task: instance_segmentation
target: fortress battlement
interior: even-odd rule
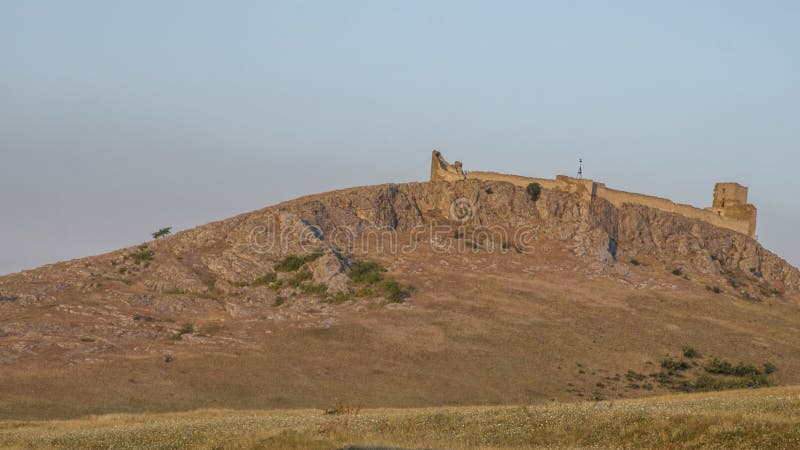
[[[451,182],[468,179],[509,182],[525,188],[529,183],[539,183],[543,189],[561,190],[585,195],[589,201],[597,197],[603,198],[618,207],[628,204],[641,205],[677,214],[741,233],[753,238],[755,237],[757,209],[754,205],[747,203],[748,188],[732,182],[716,183],[714,190],[712,206],[707,208],[699,208],[689,205],[675,203],[668,199],[606,188],[605,184],[588,179],[581,179],[560,175],[553,179],[548,179],[481,171],[464,172],[461,162],[448,163],[438,150],[434,150],[432,154],[430,181],[450,181]]]

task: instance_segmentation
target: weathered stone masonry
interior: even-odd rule
[[[603,184],[589,179],[581,179],[560,175],[553,179],[546,179],[479,171],[464,172],[460,162],[448,163],[438,151],[434,150],[432,156],[430,180],[435,181],[455,181],[469,179],[507,182],[524,187],[533,182],[539,183],[543,188],[561,190],[586,195],[589,201],[596,197],[600,197],[619,207],[625,204],[637,204],[681,215],[690,218],[704,221],[713,225],[739,232],[753,238],[755,237],[757,209],[754,205],[747,203],[748,188],[735,183],[717,183],[714,190],[712,206],[704,209],[678,203],[662,198],[610,189]]]

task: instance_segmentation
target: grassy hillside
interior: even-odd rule
[[[545,191],[535,203],[525,191],[510,185],[467,182],[364,187],[307,197],[103,255],[64,262],[0,278],[0,419],[67,419],[91,414],[187,411],[201,409],[325,408],[342,399],[371,408],[525,404],[630,398],[743,387],[800,384],[800,348],[797,344],[800,303],[798,271],[747,237],[659,211],[602,206],[570,193]],[[452,227],[450,208],[464,198],[473,202],[466,224]],[[610,238],[618,244],[616,259],[608,253]],[[336,237],[354,237],[347,246]],[[685,356],[688,346],[698,354]]]
[[[672,275],[667,268],[631,266],[622,283],[614,273],[578,273],[547,264],[559,256],[472,253],[438,255],[424,249],[390,258],[379,254],[359,255],[364,259],[379,259],[400,282],[417,288],[410,299],[398,305],[356,298],[337,305],[298,295],[275,307],[272,301],[242,299],[238,310],[235,303],[175,296],[163,302],[174,310],[152,312],[140,307],[118,307],[108,300],[77,298],[72,303],[15,310],[7,308],[11,323],[27,321],[45,326],[61,320],[69,337],[23,335],[0,338],[8,350],[26,350],[13,363],[0,366],[0,418],[63,418],[115,412],[164,412],[208,408],[321,408],[343,398],[370,407],[405,407],[482,404],[487,405],[641,397],[671,393],[707,373],[703,368],[716,358],[761,368],[765,362],[778,366],[768,379],[778,385],[800,384],[800,347],[796,346],[798,303],[788,297],[751,302],[726,293],[712,294],[703,285]],[[662,377],[664,359],[684,360],[691,365],[670,378]],[[166,327],[182,328],[189,322],[194,331],[180,335],[157,331]],[[686,345],[698,350],[700,358],[683,358]],[[99,326],[108,327],[111,338],[98,333]],[[192,311],[201,302],[208,302],[213,307]],[[65,350],[75,352],[67,361],[61,358]],[[154,320],[135,320],[144,314]]]
[[[348,405],[340,405],[326,412],[320,410],[252,411],[207,410],[184,413],[97,416],[67,421],[0,421],[0,446],[22,448],[222,448],[307,448],[330,449],[345,447],[388,446],[454,448],[646,447],[655,448],[798,448],[800,444],[800,387],[784,387],[720,393],[674,395],[632,400],[547,404],[527,406],[429,408],[421,409],[361,409]]]

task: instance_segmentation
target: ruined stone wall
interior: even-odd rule
[[[560,175],[554,180],[481,171],[464,172],[460,163],[450,164],[445,161],[440,152],[434,150],[431,171],[431,180],[457,181],[467,179],[474,179],[488,181],[508,182],[523,188],[534,182],[538,183],[544,188],[576,193],[591,199],[597,197],[603,198],[618,208],[626,204],[641,205],[667,212],[679,214],[685,217],[704,221],[716,226],[736,231],[751,237],[755,237],[756,207],[747,203],[747,188],[735,183],[719,183],[715,186],[714,207],[703,209],[688,205],[676,203],[664,198],[610,189],[603,184],[587,179],[579,179]]]
[[[733,230],[751,237],[754,237],[754,221],[751,227],[750,220],[744,220],[737,218],[727,217],[710,210],[697,208],[690,205],[680,204],[667,199],[657,197],[614,190],[601,185],[597,191],[597,195],[608,200],[613,204],[618,207],[624,204],[633,204],[646,206],[668,212],[679,214],[685,217],[701,220],[716,226]]]
[[[457,161],[452,164],[448,163],[436,149],[432,152],[431,173],[430,177],[431,181],[455,181],[462,180],[466,178],[461,167],[461,163]]]
[[[568,187],[555,180],[527,177],[514,175],[502,174],[494,172],[489,172],[478,171],[474,172],[468,172],[465,176],[469,179],[475,179],[489,181],[509,182],[516,185],[524,187],[533,182],[538,182],[544,189],[564,189]]]

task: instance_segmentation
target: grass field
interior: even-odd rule
[[[319,449],[392,447],[415,448],[559,448],[569,447],[654,448],[758,448],[781,449],[800,448],[800,387],[781,387],[740,391],[674,395],[641,399],[570,403],[554,403],[532,406],[474,407],[406,409],[363,409],[345,404],[334,407],[326,413],[319,410],[274,410],[254,411],[208,410],[179,413],[92,416],[76,420],[54,421],[0,421],[0,446],[7,448],[313,448]]]

